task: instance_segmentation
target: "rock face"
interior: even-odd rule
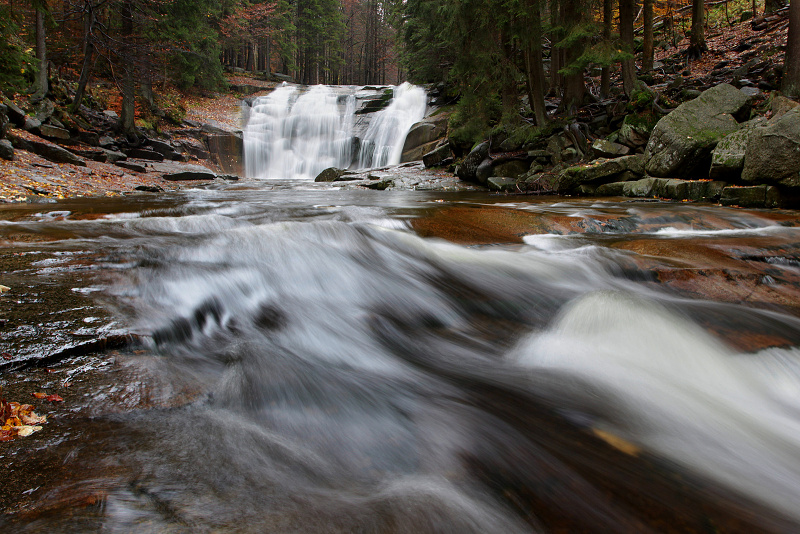
[[[754,129],[747,142],[742,173],[742,179],[749,182],[796,187],[800,187],[800,107],[795,107],[776,119],[772,119],[765,127]]]
[[[423,155],[422,161],[425,167],[430,167],[443,165],[452,155],[450,147],[448,143],[445,143],[437,148]]]
[[[444,137],[447,132],[448,116],[445,114],[435,115],[413,125],[406,137],[403,148],[400,162],[415,161],[421,159],[423,155],[435,149],[438,140]]]
[[[645,153],[647,174],[659,177],[672,177],[705,176],[708,171],[712,151],[723,137],[736,131],[740,126],[735,117],[740,117],[748,108],[748,97],[729,84],[721,84],[705,91],[695,99],[684,103],[657,122],[649,139]]]
[[[477,172],[478,168],[483,161],[488,158],[489,150],[489,141],[478,144],[465,158],[456,169],[455,173],[461,180],[466,181],[474,182],[478,181],[477,176]]]
[[[224,132],[208,135],[206,142],[210,153],[215,161],[224,173],[240,176],[244,176],[244,151],[243,138],[241,132]]]

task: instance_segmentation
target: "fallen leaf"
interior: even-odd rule
[[[13,359],[13,357],[10,353],[6,352],[4,352],[3,354],[2,352],[2,356],[5,360],[9,360]]]
[[[50,394],[52,395],[47,395],[46,400],[47,400],[51,402],[63,402],[63,398],[56,394]]]
[[[26,437],[33,433],[38,431],[42,429],[42,426],[37,426],[23,425],[19,427],[18,426],[17,435],[21,437]]]
[[[47,394],[46,394],[42,392],[35,392],[31,394],[38,399],[43,399],[47,397]]]

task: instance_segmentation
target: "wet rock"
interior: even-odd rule
[[[162,179],[169,181],[181,181],[204,180],[212,180],[216,178],[216,174],[212,171],[208,170],[207,171],[193,170],[187,170],[178,172],[163,174]]]
[[[659,121],[653,130],[645,152],[646,164],[646,171],[653,176],[662,177],[668,176],[683,177],[707,173],[712,151],[721,139],[739,129],[739,124],[735,118],[747,110],[749,99],[737,89],[728,84],[720,84],[703,92],[698,98],[682,104]]]
[[[476,174],[478,167],[484,160],[488,158],[489,150],[489,142],[483,142],[478,145],[466,156],[464,158],[460,165],[456,168],[455,173],[462,181],[476,182],[478,178]]]
[[[4,97],[2,99],[3,104],[6,106],[6,113],[9,120],[14,125],[19,128],[23,128],[24,127],[27,116],[25,112],[15,104],[11,101]]]
[[[384,179],[377,182],[365,184],[367,188],[375,190],[385,190],[390,187],[394,186],[394,179]]]
[[[594,193],[599,196],[623,196],[624,191],[624,187],[626,182],[611,182],[613,183],[603,184],[597,187]]]
[[[508,192],[517,191],[517,181],[515,178],[505,177],[491,177],[487,180],[486,184],[489,189],[495,191],[499,191]]]
[[[447,133],[447,122],[448,118],[446,114],[441,114],[431,117],[429,117],[420,122],[416,123],[410,128],[403,145],[402,153],[404,154],[413,149],[429,143],[443,138]],[[414,160],[405,160],[401,158],[401,162],[410,161]]]
[[[623,195],[629,197],[647,198],[657,196],[663,196],[658,194],[665,189],[668,180],[659,178],[649,177],[643,179],[631,182],[625,182],[623,186]]]
[[[416,161],[421,161],[424,155],[439,147],[440,140],[434,140],[430,142],[417,147],[412,148],[402,154],[401,159],[401,163]]]
[[[440,166],[447,160],[452,157],[452,153],[449,144],[445,143],[433,150],[423,155],[422,160],[425,167],[429,167]]]
[[[11,143],[8,139],[0,139],[0,158],[4,159],[9,161],[14,159],[14,152],[13,147]]]
[[[749,182],[760,183],[793,187],[800,187],[800,107],[795,107],[776,119],[770,120],[766,126],[754,129],[747,142],[742,173],[742,180]]]
[[[735,132],[723,138],[717,145],[712,152],[712,157],[709,177],[715,179],[738,180],[741,176],[744,164],[745,152],[749,138],[752,133],[754,128],[766,125],[767,121],[763,118],[758,118],[743,124],[741,128]]]
[[[9,134],[9,138],[15,148],[34,153],[46,159],[55,163],[65,163],[80,166],[86,166],[85,161],[67,150],[59,146],[43,140],[39,141],[26,139],[20,136]]]
[[[508,177],[516,179],[520,177],[529,171],[530,167],[526,160],[510,160],[493,165],[492,175],[500,177]]]
[[[165,191],[159,186],[138,185],[133,189],[140,191],[156,193]]]
[[[592,144],[591,148],[595,155],[599,157],[609,158],[613,158],[627,155],[631,152],[629,147],[621,144],[612,142],[604,139],[597,139]]]
[[[104,110],[103,113],[107,118],[114,120],[118,120],[119,116],[115,111],[111,110]]]
[[[346,172],[344,169],[340,169],[331,167],[324,170],[319,173],[316,177],[314,181],[317,182],[334,182],[339,178]]]
[[[242,132],[229,132],[221,131],[211,135],[206,138],[206,144],[213,159],[224,173],[244,176],[244,149]]]
[[[57,139],[66,140],[70,139],[70,134],[67,130],[53,126],[45,124],[41,124],[39,127],[39,135],[46,138],[51,139]]]

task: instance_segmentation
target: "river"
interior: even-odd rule
[[[59,405],[36,404],[50,417],[41,432],[0,445],[4,471],[2,528],[9,532],[794,532],[800,527],[800,299],[800,213],[751,211],[690,204],[435,192],[346,190],[306,181],[247,182],[117,200],[83,199],[0,207],[0,282],[12,289],[4,294],[2,391],[11,401],[41,389],[65,398]]]

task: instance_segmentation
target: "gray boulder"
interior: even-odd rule
[[[65,129],[50,125],[46,124],[41,124],[39,127],[39,134],[43,137],[50,139],[57,139],[66,140],[70,139],[70,133]]]
[[[760,117],[743,124],[739,130],[723,138],[713,150],[709,177],[713,179],[725,179],[738,180],[741,176],[744,163],[746,146],[751,135],[756,127],[766,125],[766,119]]]
[[[703,92],[700,96],[679,106],[659,121],[653,130],[645,150],[646,170],[648,174],[659,177],[686,177],[707,172],[712,150],[722,138],[738,130],[740,126],[735,117],[740,116],[748,109],[749,98],[729,84],[721,84]]]
[[[779,192],[777,188],[773,186],[763,185],[756,186],[736,187],[725,187],[722,191],[720,202],[723,206],[736,206],[748,208],[777,207],[781,205],[781,200]]]
[[[423,155],[422,160],[425,167],[430,167],[439,166],[452,157],[452,153],[448,143],[445,143],[437,148]]]
[[[423,121],[413,124],[409,131],[404,142],[401,158],[401,162],[415,161],[420,159],[425,154],[433,150],[429,145],[434,142],[443,138],[447,133],[448,116],[445,114],[438,115],[426,118]],[[423,146],[427,148],[420,152],[418,149]]]
[[[644,175],[643,162],[643,156],[638,154],[611,159],[598,159],[587,165],[570,167],[562,171],[558,176],[556,188],[559,193],[565,193],[582,184],[595,182],[599,183],[619,181],[618,177],[628,171],[635,175]]]
[[[747,141],[742,172],[742,179],[748,182],[787,186],[792,187],[800,187],[800,106],[788,111],[776,119],[771,119],[766,126],[754,129]]]
[[[86,166],[85,161],[79,157],[65,149],[59,146],[43,140],[29,140],[17,135],[8,135],[14,147],[23,150],[34,153],[46,159],[55,163],[65,163],[80,166]]]
[[[517,185],[517,180],[513,178],[505,177],[490,177],[487,181],[487,186],[490,190],[497,191],[509,192],[513,192],[518,190]]]
[[[2,139],[0,142],[0,158],[4,159],[9,161],[14,159],[14,152],[13,147],[10,141],[6,139]]]
[[[592,144],[591,148],[595,155],[599,157],[610,158],[614,158],[627,155],[630,153],[630,148],[627,146],[609,141],[604,139],[597,139]]]
[[[320,172],[316,177],[314,181],[317,182],[333,182],[340,178],[346,171],[344,169],[340,169],[331,167]]]
[[[479,144],[466,156],[464,158],[460,165],[459,164],[454,173],[463,181],[477,182],[476,174],[478,167],[484,160],[488,158],[489,150],[489,142],[484,142]]]

